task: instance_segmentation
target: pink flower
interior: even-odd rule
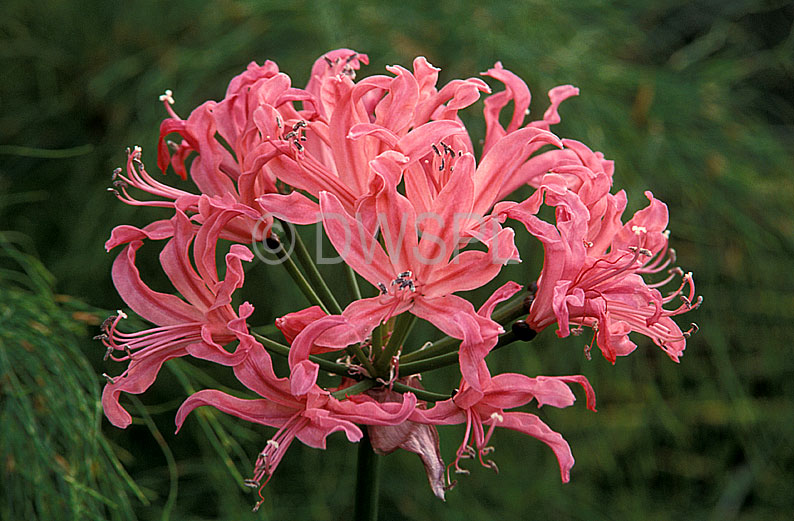
[[[697,307],[703,299],[695,297],[692,273],[685,274],[679,269],[670,270],[670,277],[655,283],[646,283],[642,276],[660,272],[673,261],[672,250],[668,250],[667,207],[646,191],[650,206],[636,213],[628,223],[621,225],[619,212],[615,217],[613,209],[605,213],[617,218],[617,225],[593,218],[579,196],[558,183],[553,175],[531,198],[519,205],[505,205],[505,214],[522,222],[532,234],[543,242],[545,254],[543,269],[538,280],[538,290],[527,321],[537,332],[557,321],[559,337],[571,334],[570,324],[595,328],[598,345],[605,357],[614,363],[617,356],[627,355],[637,347],[629,340],[628,333],[634,331],[649,337],[676,362],[684,350],[687,337],[697,326],[683,333],[671,318]],[[556,208],[556,225],[548,224],[535,216],[545,196],[545,203]],[[683,274],[681,287],[664,297],[657,288],[669,282],[675,274]],[[625,205],[625,195],[619,194],[615,207],[621,212]],[[662,307],[678,298],[683,303],[671,309]],[[600,232],[595,234],[590,231],[596,225]]]
[[[344,432],[350,442],[357,442],[364,435],[358,425],[397,425],[408,419],[417,404],[414,394],[406,393],[400,402],[379,403],[363,395],[357,395],[355,400],[337,400],[329,392],[314,385],[304,394],[295,397],[290,391],[290,384],[286,378],[277,378],[273,371],[270,358],[259,343],[255,343],[245,360],[234,367],[234,372],[239,381],[263,398],[252,400],[237,398],[216,390],[202,390],[191,395],[182,405],[176,415],[177,433],[190,412],[199,406],[210,405],[225,413],[233,415],[248,421],[278,428],[276,434],[269,440],[257,459],[253,479],[246,481],[252,486],[264,486],[273,474],[295,437],[310,447],[325,449],[327,436],[338,431]]]
[[[456,472],[469,474],[467,470],[460,467],[460,459],[477,457],[482,465],[497,470],[496,464],[491,460],[482,460],[495,449],[488,444],[497,426],[518,431],[543,441],[554,451],[559,463],[562,481],[568,482],[574,461],[569,445],[559,433],[553,431],[534,414],[504,411],[525,405],[535,399],[540,407],[546,404],[560,408],[572,405],[576,399],[566,383],[576,383],[581,384],[587,394],[587,408],[595,412],[595,394],[587,379],[581,375],[557,377],[540,376],[532,378],[519,374],[507,373],[494,376],[481,392],[476,392],[471,396],[471,388],[466,381],[462,381],[459,392],[451,399],[436,403],[433,408],[426,410],[417,409],[411,417],[411,421],[436,425],[467,424],[463,440],[457,451],[454,464]],[[447,477],[450,486],[455,484]]]
[[[411,202],[396,191],[394,178],[387,172],[375,172],[370,189],[372,196],[362,202],[358,208],[369,213],[352,218],[333,194],[321,193],[320,201],[324,227],[331,242],[351,267],[380,291],[379,296],[354,302],[346,308],[341,316],[329,316],[310,325],[295,338],[290,351],[290,364],[293,370],[316,374],[319,368],[307,358],[318,345],[337,348],[364,341],[378,324],[407,311],[432,323],[446,334],[463,340],[461,347],[461,371],[472,387],[477,388],[490,377],[481,362],[502,331],[501,326],[476,312],[471,303],[451,293],[478,288],[493,279],[507,261],[518,258],[511,228],[496,233],[488,251],[466,251],[455,255],[460,238],[455,231],[456,208],[472,198],[471,170],[474,162],[470,160],[455,172],[455,182],[450,182],[437,198],[420,239],[417,233],[418,218]],[[399,168],[394,161],[383,158],[378,168]],[[385,249],[378,242],[374,234],[377,229],[381,232]]]
[[[194,237],[195,231],[184,213],[179,210],[171,221],[173,238],[168,241],[160,256],[160,261],[168,277],[185,300],[173,295],[152,291],[141,279],[135,264],[136,251],[143,245],[141,240],[132,240],[115,260],[112,272],[115,286],[123,300],[138,314],[159,327],[133,333],[125,333],[118,330],[116,325],[126,316],[122,313],[105,324],[103,333],[100,337],[108,348],[108,355],[117,361],[128,360],[130,365],[122,375],[110,379],[103,392],[102,401],[106,416],[115,425],[123,428],[130,424],[131,418],[118,402],[121,392],[141,394],[153,383],[162,364],[169,359],[189,355],[227,365],[237,364],[244,358],[254,341],[248,332],[245,320],[253,313],[253,306],[245,302],[236,313],[231,305],[231,294],[243,284],[243,271],[241,261],[250,261],[253,256],[249,250],[239,245],[232,245],[226,257],[226,272],[224,280],[219,280],[215,263],[216,236],[214,240],[205,238],[209,228],[202,228]],[[239,344],[233,353],[228,352],[223,346],[237,339]],[[188,251],[192,242],[198,274],[192,265]],[[119,352],[125,353],[119,357],[112,354]]]
[[[348,212],[354,213],[361,198],[367,195],[372,176],[370,164],[387,151],[394,151],[409,161],[416,161],[430,152],[430,143],[437,143],[455,135],[465,135],[465,128],[457,119],[457,111],[477,100],[481,91],[488,91],[487,86],[479,79],[453,80],[438,92],[435,87],[438,72],[421,57],[414,61],[414,73],[399,66],[386,67],[394,76],[375,75],[354,83],[355,72],[361,59],[366,64],[366,56],[346,49],[329,52],[316,62],[306,92],[313,97],[304,103],[315,110],[274,143],[283,155],[273,162],[273,170],[282,182],[317,199],[323,191],[333,194]],[[320,220],[317,203],[298,192],[286,194],[264,194],[259,202],[276,216],[297,224],[308,224]],[[468,141],[467,150],[472,150]]]

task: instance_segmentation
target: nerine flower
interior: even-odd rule
[[[276,174],[284,183],[311,196],[295,191],[285,195],[265,194],[258,200],[275,215],[297,224],[307,224],[319,221],[320,215],[316,200],[323,191],[333,194],[348,212],[354,213],[360,200],[367,195],[372,175],[369,164],[387,151],[399,153],[408,162],[415,162],[430,152],[429,144],[442,142],[453,135],[465,135],[465,128],[457,119],[457,111],[476,101],[481,91],[488,91],[487,85],[479,79],[454,80],[438,91],[435,86],[438,71],[421,58],[415,59],[413,72],[399,66],[386,67],[395,76],[375,75],[354,83],[355,71],[367,57],[345,48],[327,54],[315,63],[311,79],[305,90],[313,97],[308,103],[317,113],[300,122],[300,126],[284,134],[289,137],[275,142],[284,155],[272,163],[280,166]]]
[[[117,329],[119,321],[126,316],[122,313],[106,321],[100,338],[108,348],[108,356],[118,361],[128,361],[130,366],[119,376],[110,379],[103,392],[102,403],[106,415],[113,425],[124,428],[130,424],[131,418],[119,403],[120,392],[141,394],[153,383],[163,363],[170,359],[188,355],[227,365],[238,364],[255,341],[248,331],[245,321],[253,312],[253,306],[246,302],[236,312],[231,305],[231,294],[242,286],[244,277],[241,261],[251,261],[253,256],[247,248],[233,244],[226,256],[225,279],[219,280],[215,260],[216,239],[203,240],[209,229],[204,228],[197,234],[185,214],[178,211],[171,221],[173,236],[160,253],[160,262],[169,279],[184,298],[154,291],[143,282],[135,265],[136,252],[143,244],[141,240],[132,240],[117,257],[112,268],[113,281],[120,295],[130,308],[158,327],[133,333],[125,333]],[[236,340],[240,341],[234,352],[227,351],[224,346]],[[192,266],[189,250],[194,242],[194,258],[198,271]]]
[[[399,402],[380,403],[361,394],[354,400],[338,400],[327,391],[315,385],[298,397],[290,392],[290,382],[285,378],[277,378],[273,371],[270,358],[260,344],[255,343],[245,360],[234,367],[235,376],[242,384],[262,397],[261,399],[241,399],[217,390],[201,390],[188,397],[176,413],[177,432],[182,426],[188,414],[197,407],[208,405],[247,421],[278,428],[277,432],[267,443],[257,459],[253,478],[246,483],[255,487],[264,486],[273,474],[295,437],[309,447],[325,449],[327,436],[338,431],[344,432],[350,442],[358,442],[364,434],[358,425],[395,425],[403,423],[415,410],[416,398],[412,393],[406,393]]]
[[[667,208],[649,192],[645,194],[650,202],[649,206],[637,212],[626,224],[603,226],[604,222],[590,219],[590,213],[580,197],[552,175],[529,200],[517,205],[503,205],[503,214],[521,221],[530,233],[543,242],[545,255],[536,295],[526,322],[537,332],[556,322],[558,336],[565,337],[572,332],[570,325],[592,327],[599,347],[606,358],[614,363],[617,356],[627,355],[637,347],[627,336],[632,330],[648,336],[676,362],[686,347],[686,339],[696,326],[683,333],[672,317],[698,307],[703,298],[695,296],[694,283],[691,273],[684,274],[679,268],[669,270],[670,276],[658,282],[646,282],[643,277],[661,272],[674,260],[673,253],[668,247]],[[545,222],[535,215],[545,199],[546,204],[555,207],[556,225]],[[681,286],[664,297],[657,288],[668,283],[677,274],[683,275]],[[597,242],[589,240],[591,226],[612,230],[608,237],[601,233]],[[670,309],[663,306],[680,299],[681,304]],[[625,207],[625,194],[617,205],[620,211]]]
[[[476,312],[470,302],[452,293],[481,287],[495,277],[507,261],[517,259],[512,229],[504,229],[496,233],[488,251],[455,251],[461,237],[455,232],[456,208],[472,199],[471,169],[474,160],[468,159],[469,168],[456,169],[456,182],[449,183],[436,200],[422,234],[418,236],[418,216],[410,200],[396,191],[393,169],[399,168],[398,162],[385,160],[372,168],[384,167],[385,171],[375,171],[370,192],[376,194],[359,206],[369,214],[355,218],[347,213],[339,200],[331,193],[321,193],[320,201],[324,227],[330,240],[340,254],[353,269],[380,291],[378,296],[353,302],[338,316],[326,317],[309,326],[296,337],[290,352],[290,364],[293,370],[316,374],[318,366],[307,359],[315,345],[339,348],[364,340],[378,324],[407,311],[432,323],[446,334],[463,340],[461,347],[461,371],[472,387],[479,388],[481,380],[487,380],[488,374],[480,364],[502,330],[501,326]],[[378,229],[385,248],[377,240]]]
[[[491,460],[482,460],[494,450],[489,443],[496,427],[508,428],[534,437],[547,444],[553,451],[559,463],[562,481],[568,483],[574,460],[569,445],[560,434],[552,430],[534,414],[522,412],[506,411],[528,404],[534,399],[540,407],[546,404],[560,408],[572,405],[576,399],[567,384],[572,383],[580,384],[586,392],[588,410],[595,411],[595,394],[587,379],[580,375],[556,377],[539,376],[534,379],[521,374],[505,373],[494,376],[482,390],[474,393],[474,399],[468,395],[472,390],[465,380],[461,382],[459,390],[455,397],[435,404],[432,408],[425,410],[417,409],[409,420],[415,422],[436,425],[466,424],[464,438],[456,453],[453,464],[457,473],[469,473],[459,465],[462,459],[477,458],[482,465],[497,470],[496,464]],[[448,476],[449,485],[454,485]]]

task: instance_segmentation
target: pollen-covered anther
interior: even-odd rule
[[[115,384],[115,379],[107,374],[106,373],[102,373],[102,375],[106,380],[107,382],[111,384]]]
[[[123,319],[127,319],[128,317],[126,313],[125,313],[121,310],[117,310],[117,314],[119,318]]]
[[[495,422],[502,423],[504,420],[504,416],[497,412],[493,412],[490,416],[491,419],[497,421]]]
[[[690,322],[690,328],[682,333],[685,338],[690,338],[691,336],[699,331],[699,327],[696,323],[692,322],[691,324]]]
[[[279,443],[276,441],[272,439],[271,439],[267,441],[266,446],[269,447],[273,447],[274,450],[277,450],[279,447]]]
[[[592,248],[594,244],[593,242],[583,239],[583,243],[586,248]]]
[[[402,290],[407,288],[412,292],[416,292],[415,284],[411,277],[412,277],[412,272],[410,270],[399,273],[398,276],[391,282],[391,286],[397,285],[399,290]]]
[[[167,102],[170,105],[174,105],[175,101],[173,97],[173,91],[167,88],[163,94],[159,96],[159,101],[163,102]]]
[[[483,466],[487,468],[492,469],[498,475],[499,471],[497,464],[492,460],[488,460],[484,462],[483,461]]]
[[[647,233],[647,229],[643,226],[639,226],[636,225],[632,226],[632,231],[637,235],[639,235],[643,233]]]
[[[179,149],[179,145],[175,142],[171,140],[166,140],[166,144],[170,151],[173,153],[177,152]]]
[[[379,282],[377,285],[381,295],[383,295],[387,294],[388,291],[386,286],[383,282]]]

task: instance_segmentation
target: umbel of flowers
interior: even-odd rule
[[[588,409],[595,410],[594,390],[584,376],[532,376],[514,373],[491,374],[488,353],[516,341],[527,341],[550,326],[560,338],[592,328],[594,344],[611,363],[637,348],[629,333],[643,334],[677,362],[695,325],[683,331],[673,318],[698,306],[692,275],[674,266],[675,253],[668,245],[668,207],[647,191],[648,206],[628,217],[626,192],[613,190],[613,162],[579,142],[552,134],[560,103],[579,92],[572,85],[552,88],[543,119],[527,121],[530,94],[525,82],[498,63],[479,78],[458,79],[438,86],[438,69],[419,56],[411,68],[387,66],[388,74],[355,79],[367,55],[340,48],[315,61],[308,84],[300,89],[272,62],[252,63],[230,83],[224,99],[202,103],[184,119],[174,111],[171,91],[161,97],[169,116],[161,123],[157,167],[192,181],[194,192],[175,188],[146,171],[140,147],[129,149],[125,168],[116,170],[112,190],[125,204],[162,207],[165,217],[142,228],[123,225],[115,228],[105,247],[118,253],[111,274],[123,302],[154,326],[141,332],[122,332],[118,327],[124,313],[106,320],[100,337],[111,359],[128,363],[125,371],[109,379],[101,398],[107,418],[117,427],[127,427],[132,419],[120,402],[122,393],[142,393],[154,382],[163,363],[175,357],[194,357],[228,366],[239,381],[259,397],[243,399],[209,388],[188,396],[175,417],[178,430],[192,410],[203,405],[276,429],[258,457],[249,485],[260,488],[269,480],[295,438],[312,447],[324,448],[327,435],[341,430],[352,443],[367,437],[378,454],[403,449],[419,454],[433,492],[441,499],[453,484],[450,472],[469,473],[462,460],[473,459],[493,469],[491,439],[497,427],[519,431],[550,446],[558,461],[562,480],[567,483],[574,460],[568,443],[534,414],[517,410],[530,402],[564,408],[575,403],[570,384],[582,386]],[[257,303],[233,303],[244,282],[243,263],[251,262],[264,245],[270,269],[286,269],[311,305],[274,320],[284,338],[259,336],[248,321]],[[357,297],[343,308],[293,227],[320,226],[346,264],[348,291]],[[455,293],[480,288],[494,279],[506,264],[521,261],[514,235],[526,233],[538,239],[545,253],[541,271],[501,286],[478,308]],[[161,244],[160,262],[175,291],[161,294],[147,286],[136,267],[136,251],[145,243]],[[463,437],[448,467],[442,460],[436,427],[464,424]],[[457,114],[484,97],[485,137],[471,137]],[[405,342],[416,317],[429,321],[446,337],[420,347]],[[435,389],[426,373],[451,364],[460,368],[458,389]],[[273,355],[288,358],[289,374],[277,374],[270,360]],[[318,385],[319,370],[337,374],[336,388]],[[517,188],[532,187],[525,200],[510,200]],[[540,217],[543,205],[554,208],[551,222]],[[220,246],[225,266],[216,266]]]

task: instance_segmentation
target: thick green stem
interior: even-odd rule
[[[457,351],[439,355],[434,357],[428,358],[406,363],[401,363],[399,369],[399,373],[401,377],[436,369],[450,365],[458,364],[459,359],[459,355]],[[512,330],[500,335],[496,344],[491,350],[491,352],[495,350],[510,344],[517,340],[515,333]]]
[[[365,379],[350,386],[336,391],[330,394],[334,397],[339,400],[343,399],[348,396],[354,396],[352,395],[360,394],[370,389],[375,386],[376,382],[370,379]]]
[[[392,357],[396,355],[416,321],[416,317],[412,314],[405,312],[397,317],[392,333],[385,347],[380,353],[376,353],[375,364],[375,369],[378,375],[385,378],[389,378],[389,372],[391,367]]]
[[[401,357],[401,369],[405,364],[416,362],[420,360],[435,358],[439,355],[456,353],[460,345],[461,340],[449,336],[445,336],[425,348],[406,354]],[[514,298],[510,301],[494,311],[491,317],[492,320],[504,326],[513,321],[521,317],[527,313],[524,294],[520,294],[518,298]]]
[[[354,521],[377,521],[378,515],[379,489],[379,477],[380,457],[374,453],[367,431],[364,429],[364,435],[359,443],[357,467],[356,492],[354,515]]]
[[[325,313],[329,313],[328,309],[298,267],[275,234],[268,239],[268,247],[275,256],[284,266],[290,276],[307,299],[311,304],[319,306]]]
[[[442,401],[451,398],[451,394],[442,394],[412,387],[408,385],[397,382],[392,382],[392,390],[402,393],[410,392],[420,399],[429,402],[433,402]]]
[[[309,360],[318,364],[320,368],[326,371],[342,376],[351,377],[348,366],[324,359],[315,355],[309,355]],[[251,331],[251,333],[265,348],[270,353],[285,357],[289,357],[289,347],[280,343],[263,336],[255,332]]]
[[[317,266],[301,238],[299,234],[293,232],[288,224],[283,224],[287,241],[294,246],[294,252],[298,261],[305,271],[310,283],[326,307],[334,314],[341,314],[343,310],[320,273]]]
[[[450,351],[451,350],[457,351],[460,344],[461,340],[448,336],[442,338],[423,349],[411,352],[401,356],[401,364],[420,360],[433,357]]]
[[[355,272],[349,265],[345,264],[345,272],[347,276],[347,280],[350,288],[352,292],[354,300],[362,300],[362,295],[358,283]]]

